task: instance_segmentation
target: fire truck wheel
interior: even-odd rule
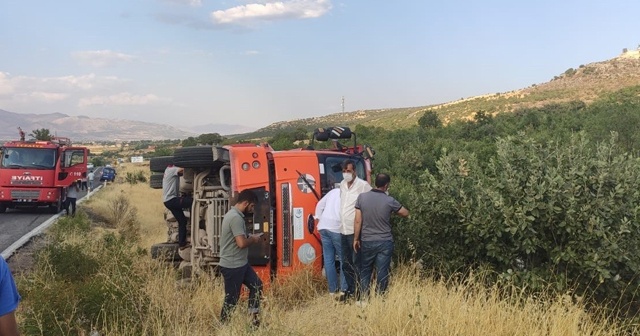
[[[4,213],[6,212],[7,206],[3,204],[0,204],[0,213]]]
[[[164,172],[164,171],[168,165],[173,164],[174,157],[172,156],[162,156],[160,157],[155,157],[150,159],[150,171],[153,172],[160,172],[160,173]]]
[[[63,208],[63,204],[62,199],[59,199],[56,204],[50,205],[49,208],[52,214],[57,214],[61,212]]]
[[[178,253],[179,252],[178,243],[157,243],[159,244],[152,245],[150,250],[152,259],[157,259],[161,261],[178,261],[183,260]]]
[[[174,153],[174,164],[179,167],[186,168],[198,168],[213,167],[215,164],[212,146],[195,146],[189,147],[177,148]]]
[[[152,175],[151,174],[149,184],[150,182],[150,187],[154,189],[162,189],[163,179],[163,175]]]

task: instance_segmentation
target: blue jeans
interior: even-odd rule
[[[388,288],[390,265],[394,247],[394,241],[362,241],[360,253],[362,260],[360,277],[361,276],[360,282],[361,294],[366,298],[369,294],[369,289],[374,265],[377,272],[377,281],[376,294],[384,294]]]
[[[323,229],[319,230],[321,238],[324,266],[329,288],[330,293],[335,293],[339,288],[342,292],[347,290],[347,286],[343,269],[342,268],[342,262],[340,262],[340,281],[338,281],[338,277],[335,260],[341,261],[342,246],[341,241],[341,235],[342,234]]]
[[[230,268],[220,267],[220,271],[223,275],[225,291],[225,297],[221,314],[221,321],[225,322],[229,320],[230,316],[236,305],[240,297],[241,292],[241,288],[243,284],[249,288],[249,299],[248,304],[250,313],[255,314],[259,312],[260,299],[263,285],[253,268],[247,263],[243,266],[236,268]]]
[[[357,295],[357,285],[359,280],[358,276],[361,262],[360,257],[361,253],[356,253],[353,248],[354,234],[349,235],[341,235],[342,251],[341,260],[347,286],[347,290],[345,292],[348,296],[353,295]]]

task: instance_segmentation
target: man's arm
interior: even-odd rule
[[[397,215],[401,217],[408,217],[409,215],[409,211],[403,206],[396,212],[396,216]]]
[[[253,234],[248,237],[247,237],[243,234],[235,236],[235,240],[237,245],[242,249],[246,248],[253,244],[258,243],[259,243],[261,239],[261,235],[253,235]]]
[[[13,311],[0,317],[0,336],[19,336],[18,326],[15,318],[15,314]]]
[[[317,204],[315,210],[315,219],[318,220],[321,216],[326,206],[327,198],[328,198],[328,194],[324,196],[326,197],[321,198],[321,199]]]
[[[354,231],[354,238],[353,247],[356,252],[359,250],[360,246],[360,235],[362,224],[362,214],[360,209],[356,208],[355,210]]]

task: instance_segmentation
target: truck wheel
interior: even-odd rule
[[[0,213],[4,213],[6,212],[7,206],[3,204],[0,204]]]
[[[163,156],[161,157],[155,157],[150,159],[150,171],[153,172],[164,172],[164,171],[168,165],[173,164],[174,158],[173,156]]]
[[[159,243],[151,246],[150,250],[152,259],[156,259],[160,261],[181,261],[182,259],[178,253],[179,249],[178,247],[178,243]]]
[[[224,155],[227,151],[220,147],[204,146],[193,146],[191,147],[185,147],[176,149],[174,155],[174,164],[179,167],[186,168],[200,168],[213,167],[221,164],[213,160],[228,160],[228,154]],[[215,158],[213,151],[215,150],[217,154]]]
[[[163,179],[164,176],[162,175],[151,175],[150,177],[149,184],[150,182],[150,187],[154,189],[162,189]]]
[[[58,199],[57,203],[49,206],[50,211],[54,214],[57,214],[61,212],[63,207],[63,203],[61,198],[59,199]]]

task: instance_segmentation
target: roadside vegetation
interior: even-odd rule
[[[64,217],[54,225],[47,235],[48,245],[38,253],[33,270],[17,279],[24,300],[18,312],[22,331],[28,335],[89,335],[93,330],[102,335],[241,335],[246,334],[269,335],[308,335],[312,334],[361,335],[405,334],[410,335],[486,335],[488,331],[495,335],[532,334],[557,335],[619,335],[630,329],[599,310],[588,311],[582,302],[569,295],[557,295],[551,291],[542,291],[535,298],[513,285],[496,284],[487,285],[487,274],[480,271],[446,277],[436,276],[434,270],[422,269],[417,259],[407,259],[396,267],[388,296],[384,300],[376,296],[364,310],[352,304],[336,303],[326,293],[325,282],[306,272],[299,273],[266,291],[262,315],[263,326],[254,332],[250,327],[249,318],[242,313],[242,305],[229,325],[221,326],[217,321],[223,298],[223,284],[220,278],[201,276],[190,282],[179,281],[178,272],[165,264],[151,260],[147,252],[150,245],[166,239],[166,229],[162,216],[161,192],[142,184],[111,184],[84,205],[75,218]],[[129,167],[132,173],[141,168]]]
[[[304,271],[267,290],[262,317],[265,325],[254,333],[304,335],[317,333],[359,335],[407,334],[462,335],[619,335],[640,333],[638,322],[640,277],[640,144],[640,87],[632,87],[605,95],[594,102],[572,101],[520,109],[511,114],[496,114],[477,109],[471,119],[445,123],[433,109],[422,113],[416,126],[393,131],[374,127],[357,126],[358,139],[375,147],[374,172],[388,172],[392,177],[390,192],[412,211],[411,218],[394,221],[397,260],[390,291],[386,299],[374,298],[366,309],[330,301],[323,281]],[[25,334],[87,334],[94,329],[105,335],[150,335],[249,334],[249,323],[241,308],[229,326],[217,324],[223,292],[221,279],[202,275],[189,282],[180,281],[178,271],[149,259],[149,246],[167,239],[160,190],[149,189],[147,167],[128,164],[119,174],[119,183],[111,184],[85,205],[77,217],[61,219],[47,235],[49,244],[38,253],[33,271],[18,279],[24,302],[18,313]],[[300,144],[303,130],[286,130],[272,137],[277,150]]]

